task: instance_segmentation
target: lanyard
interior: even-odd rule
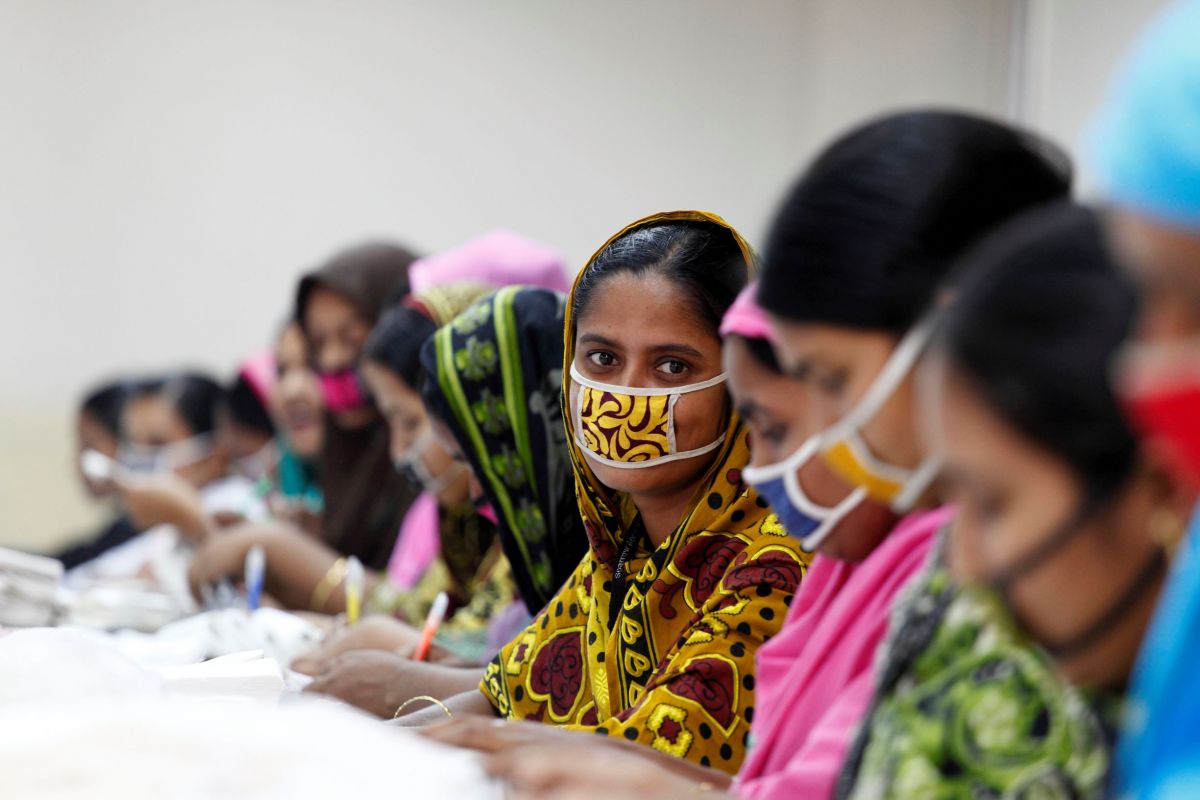
[[[645,527],[639,515],[635,520],[622,543],[613,575],[609,614],[610,630],[616,623],[617,617],[621,612],[628,589],[628,585],[626,581],[627,563],[633,556],[641,539],[645,536]]]

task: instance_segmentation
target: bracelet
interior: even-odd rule
[[[413,697],[401,704],[394,714],[393,719],[399,718],[406,707],[417,701],[427,701],[439,707],[449,718],[453,718],[453,714],[443,701],[428,695],[422,695]]]
[[[344,579],[347,569],[347,559],[343,557],[335,561],[313,592],[310,602],[310,609],[318,613],[322,613],[332,591]]]

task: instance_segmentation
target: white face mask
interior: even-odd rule
[[[846,515],[868,497],[889,506],[895,513],[905,513],[919,500],[936,476],[941,464],[935,456],[929,456],[914,470],[884,462],[872,452],[862,435],[862,429],[879,411],[897,390],[918,360],[932,333],[934,321],[930,319],[918,324],[901,341],[855,408],[839,421],[807,440],[785,460],[763,467],[748,467],[743,472],[746,481],[763,493],[786,527],[790,516],[803,546],[808,549],[816,548]],[[799,482],[798,473],[817,454],[854,490],[834,507],[822,506],[809,498]]]
[[[426,492],[437,495],[446,490],[460,475],[465,465],[455,462],[439,476],[434,476],[425,464],[424,455],[436,442],[436,435],[431,427],[427,425],[408,448],[403,455],[393,460],[394,467],[410,481],[418,485]]]
[[[119,449],[118,460],[122,467],[133,473],[150,474],[166,473],[191,466],[209,457],[214,451],[214,436],[210,433],[204,433],[176,442],[158,447],[133,444],[122,444]]]
[[[725,439],[724,432],[714,441],[701,447],[683,451],[678,451],[674,413],[675,406],[682,395],[704,390],[725,383],[725,373],[701,382],[663,389],[606,384],[587,379],[572,363],[569,376],[579,387],[574,405],[574,434],[577,445],[587,457],[601,464],[620,469],[646,468],[703,455],[721,446]]]

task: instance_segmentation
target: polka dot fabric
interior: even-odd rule
[[[612,538],[588,524],[592,547],[561,591],[531,625],[488,665],[481,689],[503,717],[539,721],[621,737],[694,762],[734,773],[743,759],[754,710],[754,656],[758,647],[779,631],[809,559],[740,478],[740,469],[719,469],[681,527],[653,553],[641,547],[627,565],[629,577],[624,602],[615,619],[609,617],[616,553]],[[740,425],[722,463],[744,463],[749,451]],[[627,524],[635,510],[625,503],[621,512]]]

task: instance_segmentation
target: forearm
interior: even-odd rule
[[[645,745],[630,742],[622,738],[605,737],[604,741],[615,745],[625,752],[635,754],[680,777],[694,782],[698,785],[707,784],[715,790],[728,790],[732,784],[732,776],[719,770],[699,765],[661,752]]]
[[[448,697],[441,702],[446,708],[426,702],[424,707],[418,709],[418,703],[414,701],[411,712],[407,708],[405,713],[396,720],[396,724],[406,727],[421,727],[446,721],[447,717],[446,709],[454,716],[474,715],[479,716],[496,716],[496,712],[489,701],[478,689],[479,673],[477,669],[473,673],[473,683],[470,689]],[[457,670],[465,673],[471,670]]]
[[[287,529],[266,529],[257,540],[265,549],[267,568],[265,590],[288,608],[309,610],[332,614],[342,613],[345,609],[345,597],[340,578],[328,586],[320,608],[311,607],[315,592],[326,578],[340,555],[320,541],[311,538],[298,531]]]

